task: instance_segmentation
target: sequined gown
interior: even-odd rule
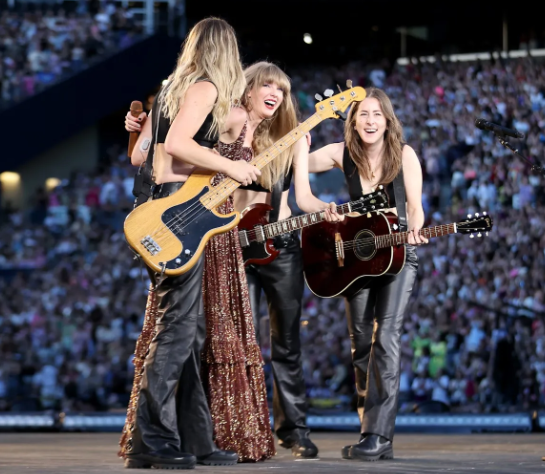
[[[244,265],[237,227],[230,231],[216,236],[210,240],[205,250],[205,267],[203,279],[203,294],[206,318],[207,334],[202,357],[203,381],[209,394],[209,404],[218,447],[236,451],[243,461],[268,459],[275,454],[274,439],[271,431],[262,356],[256,339]],[[245,124],[238,139],[232,144],[219,143],[218,150],[221,155],[233,160],[244,159],[249,162],[252,158],[252,150],[243,146],[247,124]],[[234,211],[233,200],[231,196],[219,209],[222,214]],[[212,185],[217,185],[224,176],[216,175]]]
[[[217,235],[210,240],[205,248],[205,268],[203,276],[203,294],[207,331],[207,335],[201,359],[203,384],[208,395],[208,400],[214,428],[215,442],[220,449],[237,451],[240,462],[265,460],[275,455],[274,440],[270,424],[262,355],[256,340],[246,277],[237,227],[229,232]],[[155,335],[156,305],[154,292],[150,289],[143,328],[136,345],[134,361],[135,373],[125,426],[120,442],[121,449],[118,455],[123,456],[129,432],[127,428],[133,424],[145,357],[151,340]],[[252,158],[252,150],[243,146],[247,125],[245,124],[238,139],[232,144],[219,143],[218,152],[231,160],[244,159],[249,162]],[[234,211],[233,200],[230,196],[218,209],[222,214]],[[217,185],[223,177],[217,174],[213,183]]]

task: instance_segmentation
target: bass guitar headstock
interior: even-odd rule
[[[375,191],[364,195],[355,201],[351,201],[350,205],[352,211],[357,212],[361,214],[387,208],[388,202],[388,197],[384,190],[384,186],[379,185]]]
[[[315,95],[315,98],[320,101],[316,105],[316,112],[322,119],[331,118],[340,119],[346,120],[346,109],[354,102],[364,101],[366,94],[365,89],[359,86],[355,87],[352,87],[352,81],[348,79],[347,84],[348,89],[333,96],[333,89],[327,89],[323,94],[328,98],[324,100],[322,96],[318,94]]]
[[[469,213],[466,220],[456,223],[456,231],[459,233],[470,234],[470,238],[474,238],[475,235],[479,238],[483,236],[483,233],[486,237],[491,229],[492,229],[493,225],[492,218],[485,212],[481,212],[483,214],[477,213],[473,216]]]

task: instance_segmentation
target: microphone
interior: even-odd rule
[[[138,117],[143,111],[143,106],[142,102],[138,101],[132,101],[130,108],[130,112],[133,117]],[[128,156],[131,156],[135,145],[138,139],[139,132],[130,132],[129,142],[128,149]]]
[[[488,130],[498,135],[505,136],[509,136],[515,138],[520,138],[518,139],[524,138],[524,134],[514,129],[510,129],[490,122],[486,121],[482,118],[477,118],[475,121],[475,126],[482,130]]]

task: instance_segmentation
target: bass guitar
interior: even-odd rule
[[[238,225],[240,241],[245,265],[255,264],[260,265],[268,264],[276,258],[279,252],[274,246],[273,239],[277,236],[322,222],[325,218],[325,212],[323,211],[292,217],[273,223],[268,223],[268,215],[272,208],[269,204],[258,203],[250,205],[241,212],[241,220]],[[337,206],[337,212],[342,215],[354,212],[362,214],[367,212],[385,208],[388,202],[388,197],[383,190],[383,186],[379,186],[378,191],[364,195],[357,200]]]
[[[192,268],[201,255],[208,240],[215,235],[226,232],[236,226],[240,219],[240,213],[220,214],[217,209],[241,184],[231,178],[225,178],[217,186],[212,186],[211,182],[216,173],[202,170],[195,170],[181,188],[170,196],[146,202],[142,204],[129,213],[124,222],[124,231],[127,242],[130,246],[153,271],[171,276],[181,275]],[[282,152],[290,147],[310,130],[326,118],[344,118],[346,109],[354,102],[364,100],[367,92],[361,87],[354,87],[316,103],[316,112],[304,122],[253,159],[250,163],[260,169],[264,167]]]
[[[401,271],[405,263],[405,245],[408,241],[408,232],[399,232],[396,214],[389,212],[374,212],[355,217],[348,216],[341,222],[323,222],[318,225],[304,228],[301,235],[302,245],[303,269],[306,282],[310,290],[319,297],[328,298],[339,296],[349,296],[366,287],[375,277],[383,275],[396,275]],[[427,239],[456,233],[470,234],[470,237],[487,235],[492,227],[492,219],[484,212],[482,216],[478,213],[463,221],[421,229],[419,234]]]

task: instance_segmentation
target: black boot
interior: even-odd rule
[[[218,449],[210,454],[203,456],[197,456],[197,463],[199,464],[211,466],[224,466],[235,465],[238,461],[238,456],[235,452],[231,451],[226,451]]]
[[[308,458],[313,458],[317,457],[318,453],[318,449],[316,445],[306,436],[302,436],[296,439],[288,438],[280,441],[281,446],[287,449],[291,449],[292,453],[295,457]]]
[[[380,460],[393,459],[393,449],[391,441],[381,436],[374,434],[368,434],[357,444],[352,446],[349,452],[350,458],[354,460],[371,461],[376,461]]]
[[[196,457],[190,453],[172,452],[166,453],[150,452],[149,453],[131,454],[127,454],[125,461],[125,468],[140,469],[146,468],[163,469],[194,469],[196,462]]]
[[[357,445],[347,445],[342,448],[341,453],[343,459],[352,459],[350,452],[352,447]],[[365,434],[361,434],[360,437],[360,439],[358,443],[361,443],[364,439],[366,435]]]

